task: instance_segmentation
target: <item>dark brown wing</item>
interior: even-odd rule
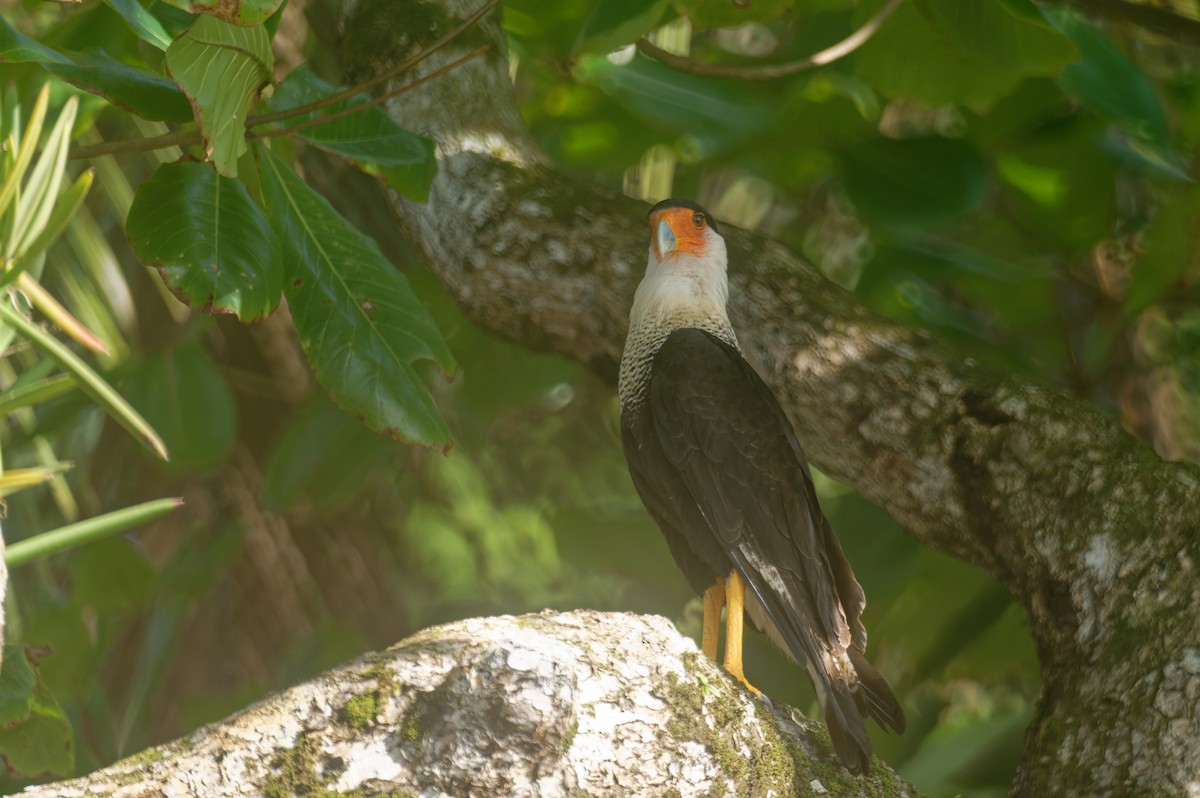
[[[668,484],[646,502],[657,521],[665,518],[715,572],[728,562],[740,571],[792,657],[807,666],[817,683],[838,754],[851,770],[866,770],[871,748],[859,709],[858,678],[846,649],[866,645],[860,619],[864,596],[817,502],[808,469],[794,431],[770,391],[736,349],[702,330],[686,329],[673,332],[655,356],[638,440],[660,464],[642,477]],[[885,700],[866,696],[864,709],[888,725],[903,726],[903,716],[889,690]],[[641,491],[644,499],[657,488]]]

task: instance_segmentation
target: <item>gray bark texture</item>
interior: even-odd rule
[[[731,265],[731,315],[743,348],[788,410],[809,458],[880,505],[921,542],[974,563],[1002,582],[1026,611],[1042,665],[1043,693],[1013,788],[1018,795],[1200,794],[1200,581],[1197,577],[1200,469],[1163,461],[1102,414],[1072,398],[995,373],[949,351],[928,335],[882,319],[777,243],[736,229],[727,235]],[[567,355],[615,381],[632,294],[646,262],[645,205],[558,173],[529,137],[515,106],[497,13],[401,78],[405,83],[452,61],[486,41],[494,45],[487,55],[388,103],[393,119],[438,141],[439,171],[427,203],[393,200],[402,228],[465,311],[482,327],[526,346]],[[398,3],[363,0],[349,9],[343,51],[349,78],[361,80],[422,49],[478,7],[480,0],[429,0]]]
[[[386,651],[368,655],[283,692],[188,737],[139,754],[81,779],[29,788],[23,798],[84,798],[88,796],[159,798],[250,796],[388,796],[392,798],[543,798],[718,797],[759,798],[801,795],[898,796],[916,794],[878,762],[870,777],[851,778],[834,759],[825,727],[786,707],[769,708],[706,658],[664,618],[581,611],[468,620],[428,629]]]

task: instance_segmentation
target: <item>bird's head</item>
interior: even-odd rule
[[[680,265],[695,266],[711,265],[723,271],[726,264],[726,250],[724,241],[717,229],[715,220],[702,206],[688,200],[668,199],[655,205],[647,215],[651,234],[650,258],[652,264],[664,264],[680,261]]]

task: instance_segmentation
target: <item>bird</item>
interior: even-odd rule
[[[757,696],[760,692],[746,679],[741,655],[744,617],[806,670],[814,685],[838,759],[853,774],[869,773],[872,750],[865,719],[871,717],[882,727],[902,734],[906,724],[904,713],[889,685],[865,657],[867,637],[861,619],[866,597],[818,501],[808,464],[794,430],[773,393],[743,355],[728,315],[727,247],[712,215],[693,200],[667,199],[653,206],[647,214],[651,237],[646,270],[634,296],[618,380],[621,439],[632,481],[648,513],[660,528],[673,558],[694,590],[703,596],[702,652],[716,662],[721,611],[727,604],[724,668]]]

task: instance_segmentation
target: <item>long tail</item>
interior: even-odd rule
[[[828,691],[823,700],[826,724],[829,730],[834,750],[845,767],[853,774],[869,774],[872,747],[858,700],[847,684],[835,680],[827,682]],[[821,689],[820,683],[814,679],[817,689]]]
[[[906,720],[903,710],[888,684],[857,648],[851,646],[847,651],[850,661],[858,675],[860,708],[879,724],[881,728],[901,734],[906,730]]]
[[[826,722],[835,752],[848,770],[858,774],[868,774],[873,749],[866,728],[866,717],[873,718],[883,729],[902,734],[906,727],[906,720],[902,708],[884,679],[857,648],[851,646],[846,653],[858,677],[858,685],[852,686],[835,678],[823,679],[817,674],[811,674],[819,690],[826,686],[822,700]]]

